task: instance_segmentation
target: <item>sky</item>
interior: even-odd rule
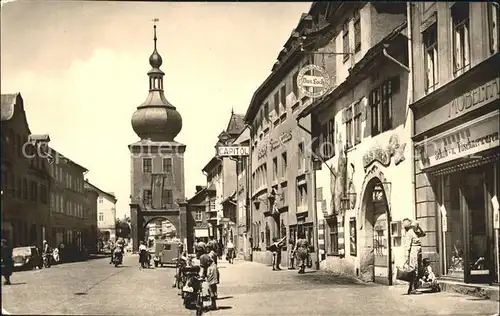
[[[89,169],[87,176],[90,182],[105,191],[114,192],[117,198],[117,215],[128,213],[130,190],[130,155],[127,145],[139,139],[132,129],[130,121],[132,114],[148,95],[148,59],[153,50],[152,18],[158,18],[158,50],[163,59],[164,83],[165,95],[183,116],[183,129],[175,140],[187,145],[185,156],[185,177],[186,197],[193,196],[196,185],[207,183],[201,170],[215,153],[214,145],[220,132],[226,128],[232,109],[236,113],[245,114],[254,92],[267,77],[282,47],[297,24],[302,13],[308,11],[311,2],[268,3],[222,3],[192,2],[154,3],[150,2],[58,1],[13,0],[2,4],[1,19],[1,94],[21,92],[23,98],[29,126],[33,134],[50,134],[51,146],[67,157]]]

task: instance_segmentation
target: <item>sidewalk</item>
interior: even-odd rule
[[[303,315],[307,314],[322,315],[471,315],[493,315],[498,313],[499,303],[494,301],[480,299],[455,293],[442,292],[438,293],[406,296],[406,286],[386,286],[375,284],[367,284],[350,277],[334,275],[324,271],[309,271],[305,274],[299,275],[296,270],[272,271],[271,267],[258,263],[238,260],[233,264],[229,264],[224,260],[219,263],[221,282],[218,289],[220,299],[218,303],[221,309],[211,314],[216,315]]]

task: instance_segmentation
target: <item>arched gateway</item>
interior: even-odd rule
[[[186,146],[174,140],[182,128],[182,117],[173,105],[166,100],[163,88],[163,71],[159,69],[162,64],[162,58],[157,51],[156,24],[154,24],[154,50],[149,59],[152,69],[148,72],[149,80],[149,94],[144,103],[140,105],[132,116],[131,122],[134,131],[141,140],[128,146],[131,153],[131,225],[134,252],[138,250],[138,242],[144,238],[147,223],[157,218],[164,218],[168,220],[176,227],[178,236],[184,243],[187,235],[185,191],[184,178],[184,154]]]
[[[375,163],[369,169],[366,174],[363,185],[359,218],[359,225],[358,229],[359,233],[360,261],[360,277],[365,281],[392,285],[393,276],[391,234],[390,230],[391,216],[389,199],[391,187],[377,163]]]

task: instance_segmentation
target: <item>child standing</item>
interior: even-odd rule
[[[216,263],[212,260],[210,265],[208,268],[206,281],[208,282],[209,286],[209,291],[211,302],[211,307],[209,307],[213,310],[217,309],[216,301],[217,297],[217,285],[219,282],[219,272]]]

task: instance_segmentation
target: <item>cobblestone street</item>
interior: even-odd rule
[[[409,315],[492,315],[498,312],[498,302],[484,300],[452,293],[423,294],[416,296],[404,296],[405,288],[400,286],[389,287],[372,284],[364,284],[350,278],[336,276],[322,272],[313,271],[299,276],[296,271],[273,271],[267,266],[253,262],[237,261],[232,266],[226,262],[220,263],[221,283],[219,290],[219,310],[207,313],[209,315]],[[139,270],[136,263],[137,256],[128,254],[122,267],[116,268],[108,264],[108,259],[100,259],[57,266],[47,269],[15,273],[12,278],[13,286],[2,286],[3,309],[12,314],[78,314],[109,315],[113,314],[132,315],[193,315],[194,311],[186,310],[175,290],[171,288],[173,269],[165,268]]]

